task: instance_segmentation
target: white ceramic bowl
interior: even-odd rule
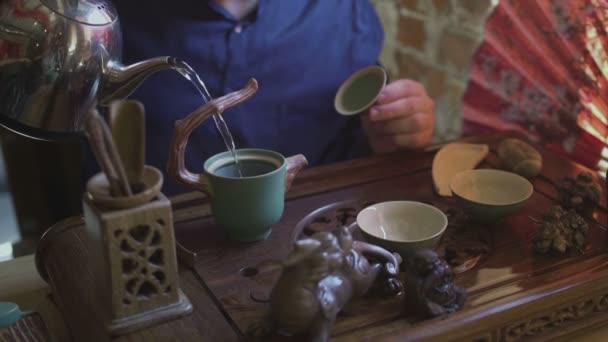
[[[447,226],[448,222],[447,216],[438,208],[424,203],[413,201],[391,201],[374,204],[364,209],[358,214],[356,222],[365,237],[369,242],[383,247],[390,251],[399,253],[403,256],[421,249],[434,248]]]
[[[514,173],[501,170],[491,169],[477,169],[466,171],[459,173],[453,177],[450,183],[450,187],[456,200],[466,213],[470,214],[472,218],[483,221],[496,221],[512,214],[521,208],[532,195],[534,190],[532,184],[525,178]]]

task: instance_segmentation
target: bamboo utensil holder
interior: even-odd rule
[[[160,191],[162,183],[162,173],[154,167],[146,166],[144,170],[144,191],[128,197],[111,197],[109,183],[103,174],[96,175],[87,183],[87,191],[83,198],[83,206],[86,231],[91,251],[89,259],[96,282],[99,286],[99,295],[107,305],[108,331],[112,334],[119,334],[189,313],[192,309],[190,302],[179,289],[171,203]]]

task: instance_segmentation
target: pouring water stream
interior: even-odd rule
[[[212,99],[203,81],[199,76],[186,62],[176,59],[172,59],[169,61],[172,68],[193,84],[205,102],[206,103]],[[214,114],[213,117],[215,124],[223,140],[226,147],[231,153],[234,159],[236,169],[238,173],[239,177],[243,177],[241,166],[238,157],[234,141],[231,133],[226,123],[221,114]]]

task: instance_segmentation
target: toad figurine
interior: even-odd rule
[[[393,254],[377,246],[354,240],[347,226],[332,232],[318,232],[307,238],[296,241],[292,252],[282,264],[282,272],[270,295],[270,316],[267,320],[264,334],[275,332],[292,336],[306,336],[308,340],[318,342],[329,341],[332,328],[338,314],[353,299],[366,295],[380,274],[384,273],[392,280],[398,275],[401,258],[398,254]],[[363,254],[368,255],[386,262],[370,262]]]
[[[417,252],[407,259],[409,261],[404,284],[406,293],[405,302],[409,309],[426,319],[438,317],[461,309],[465,301],[466,295],[465,291],[461,288],[457,287],[453,282],[453,273],[451,269],[433,250],[426,249]]]

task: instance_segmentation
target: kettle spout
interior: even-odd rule
[[[109,105],[111,101],[128,97],[132,93],[151,75],[158,71],[172,69],[172,62],[174,58],[166,56],[149,59],[125,66],[119,63],[111,63],[105,71],[105,79],[99,94],[99,104],[103,106]]]

